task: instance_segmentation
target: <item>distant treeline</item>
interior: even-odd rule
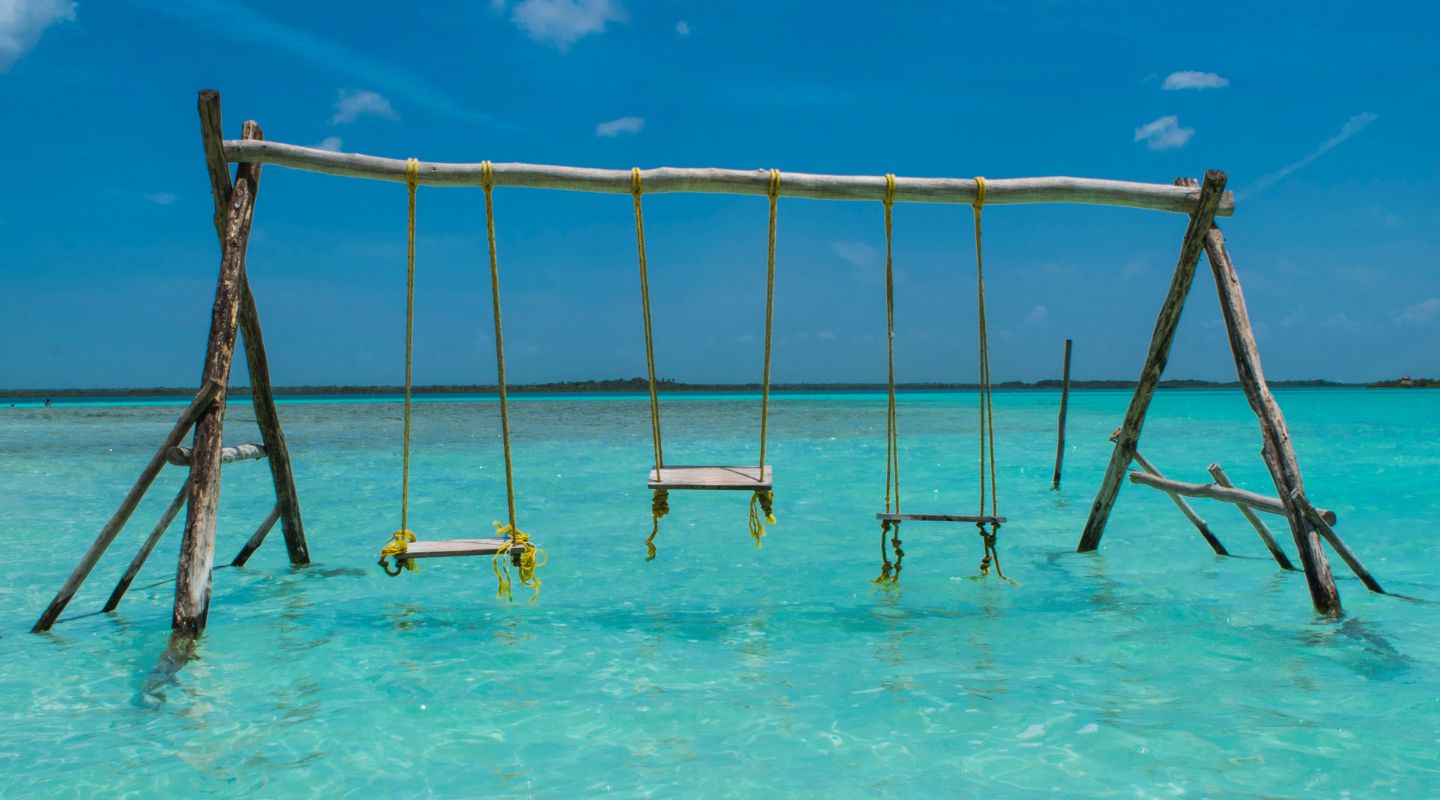
[[[0,389],[0,398],[142,397],[171,397],[192,395],[195,389],[187,387],[159,387],[135,389]],[[649,391],[645,378],[622,379],[573,381],[515,385],[507,387],[511,393],[633,393]],[[276,395],[298,396],[402,394],[404,386],[291,386],[274,388]],[[1440,379],[1404,379],[1365,384],[1344,383],[1325,380],[1293,380],[1271,381],[1270,386],[1278,388],[1440,387]],[[874,383],[801,383],[772,385],[772,392],[825,392],[884,391],[886,385]],[[760,384],[703,384],[661,380],[658,387],[665,392],[753,392],[761,390]],[[491,385],[428,385],[413,387],[414,394],[494,394],[498,387]],[[897,389],[911,391],[960,391],[978,389],[977,383],[897,383]],[[1187,379],[1163,380],[1160,388],[1180,389],[1203,388],[1239,388],[1237,381],[1221,382]],[[1047,379],[1034,382],[1010,381],[995,384],[995,388],[1005,390],[1056,390],[1062,385],[1059,379]],[[1072,389],[1133,389],[1136,382],[1123,380],[1071,380]],[[249,396],[249,387],[231,387],[230,396]]]

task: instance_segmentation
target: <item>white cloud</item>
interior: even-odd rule
[[[1229,85],[1229,80],[1213,72],[1189,71],[1177,71],[1167,76],[1162,85],[1163,90],[1207,89],[1222,88]]]
[[[1134,142],[1145,142],[1150,150],[1162,151],[1180,148],[1190,140],[1194,133],[1194,129],[1180,126],[1176,115],[1169,115],[1157,119],[1135,130]]]
[[[627,116],[597,124],[595,130],[596,136],[604,138],[614,138],[623,133],[628,134],[634,134],[640,132],[643,128],[645,121],[644,117]]]
[[[1048,307],[1041,305],[1037,305],[1029,312],[1023,320],[1021,324],[1028,325],[1035,325],[1043,323],[1048,319]]]
[[[675,26],[676,33],[682,36],[687,36],[692,32],[687,22],[682,20],[677,22]]]
[[[1261,178],[1238,194],[1242,196],[1252,194],[1274,185],[1295,172],[1307,166],[1329,151],[1360,132],[1378,118],[1376,114],[1369,112],[1363,112],[1351,117],[1342,127],[1340,131],[1325,142],[1317,149],[1303,158]]]
[[[833,252],[843,260],[863,271],[868,271],[878,264],[878,253],[874,248],[862,242],[841,240],[830,243]]]
[[[173,193],[163,192],[149,193],[145,194],[145,199],[150,202],[159,205],[171,205],[176,201],[177,197]],[[1,3],[5,0],[0,0]]]
[[[1432,297],[1409,307],[1396,317],[1396,322],[1402,324],[1423,324],[1440,318],[1440,297]]]
[[[335,104],[331,124],[349,123],[364,115],[371,114],[393,120],[399,119],[389,100],[376,92],[368,90],[352,91],[341,89]]]
[[[337,152],[341,150],[343,145],[342,138],[335,136],[328,136],[317,145],[318,149]]]
[[[603,32],[607,23],[625,21],[628,16],[616,0],[522,0],[513,11],[510,19],[534,40],[550,42],[563,52],[583,37]]]
[[[75,20],[76,3],[69,0],[0,0],[0,73],[7,72],[11,66],[34,47],[44,30],[55,23]]]

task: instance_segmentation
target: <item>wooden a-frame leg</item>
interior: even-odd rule
[[[274,399],[258,311],[246,275],[242,274],[239,325],[244,344],[257,423],[266,449],[288,556],[293,566],[309,565],[310,560],[292,467]],[[228,204],[232,187],[229,167],[224,154],[219,94],[207,89],[200,94],[199,107],[203,142],[216,212],[214,220],[223,245],[224,209]],[[258,189],[259,165],[244,165],[241,169],[252,176],[252,191]],[[246,123],[242,138],[264,138],[255,123]]]
[[[1095,550],[1098,546],[1110,513],[1137,447],[1145,416],[1164,370],[1185,301],[1191,286],[1201,250],[1224,192],[1226,174],[1213,170],[1206,173],[1204,183],[1199,192],[1196,212],[1192,216],[1184,237],[1174,276],[1156,323],[1147,357],[1118,436],[1105,474],[1092,506],[1077,549],[1082,552]]]

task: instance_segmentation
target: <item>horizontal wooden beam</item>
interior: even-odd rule
[[[222,464],[246,460],[255,460],[267,458],[267,452],[265,446],[259,443],[247,443],[235,446],[222,448],[220,459]],[[166,459],[170,464],[180,466],[188,466],[192,459],[192,448],[176,446],[171,448],[166,454]]]
[[[1195,484],[1159,477],[1142,472],[1131,472],[1128,477],[1132,483],[1149,486],[1171,494],[1212,499],[1249,507],[1257,510],[1279,515],[1285,515],[1284,507],[1279,498],[1266,496],[1246,490],[1222,486],[1217,484]],[[1335,512],[1324,509],[1316,510],[1328,524],[1334,524],[1337,519]]]
[[[1198,209],[1199,188],[1126,181],[1067,177],[986,179],[985,205],[1076,203],[1119,206],[1191,214]],[[224,147],[226,160],[236,163],[265,163],[313,172],[404,183],[407,160],[309,148],[267,140],[226,140]],[[631,171],[517,163],[493,163],[495,186],[623,194],[631,193]],[[770,189],[769,169],[746,170],[662,167],[640,171],[645,194],[688,192],[766,196]],[[828,200],[884,200],[887,187],[885,176],[833,175],[781,172],[780,191],[781,196]],[[975,201],[977,184],[973,178],[895,178],[894,201],[903,202],[971,204]],[[481,163],[419,162],[419,184],[437,186],[481,186]],[[1217,215],[1230,216],[1236,208],[1233,193],[1224,192]]]

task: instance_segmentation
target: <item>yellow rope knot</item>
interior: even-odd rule
[[[414,158],[407,158],[405,174],[407,186],[412,189],[418,187],[420,163],[418,159]]]
[[[632,167],[631,180],[631,185],[632,193],[637,199],[643,192],[643,187],[641,171],[639,167]]]
[[[756,490],[752,495],[749,516],[749,530],[757,548],[761,547],[761,540],[765,534],[764,522],[776,524],[777,520],[773,513],[773,506],[774,496],[773,491],[765,490]]]
[[[976,523],[983,541],[984,553],[979,566],[979,574],[975,579],[979,579],[988,575],[992,564],[998,577],[1014,586],[1019,584],[1003,574],[1000,564],[998,551],[996,546],[1000,524],[994,522],[990,523],[990,528],[986,530],[986,523]]]
[[[980,175],[974,178],[976,185],[976,198],[972,204],[972,208],[978,213],[983,207],[986,195],[986,179]]]
[[[402,529],[394,532],[392,538],[382,550],[378,563],[387,574],[393,577],[399,575],[402,571],[407,570],[418,572],[419,568],[414,559],[403,559],[398,557],[408,552],[408,543],[417,541],[417,537],[410,530]],[[396,557],[396,566],[392,569],[387,560],[392,557]]]
[[[899,580],[904,554],[899,537],[900,520],[882,520],[881,525],[880,547],[882,556],[882,570],[880,575],[871,582],[883,585],[895,585]],[[888,556],[886,536],[890,536],[889,549],[893,549],[895,560],[893,566]]]
[[[495,554],[493,566],[498,582],[497,596],[508,601],[513,599],[509,567],[512,563],[516,568],[521,583],[532,588],[534,592],[529,602],[533,603],[540,591],[541,583],[535,572],[549,560],[544,551],[530,542],[528,535],[513,526],[494,521],[494,525],[498,534],[505,537],[506,541]]]
[[[668,489],[655,489],[652,496],[652,531],[645,542],[647,549],[647,562],[656,558],[657,550],[653,543],[658,532],[658,528],[661,519],[669,514],[668,495]]]
[[[494,188],[494,179],[493,166],[490,161],[486,160],[481,162],[481,169],[482,189],[488,192]]]

